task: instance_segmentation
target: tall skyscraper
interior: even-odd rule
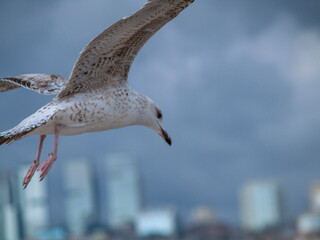
[[[66,195],[65,202],[66,206],[65,211],[68,228],[72,236],[77,236],[82,235],[85,231],[89,222],[94,219],[95,213],[95,200],[93,184],[92,168],[88,161],[84,159],[77,159],[79,160],[70,161],[66,162],[64,174],[65,174],[65,185]]]
[[[255,232],[262,231],[266,229],[278,226],[281,222],[281,206],[280,191],[279,187],[275,182],[271,181],[253,181],[243,187],[241,194],[241,200],[243,227],[248,231]]]
[[[316,182],[311,186],[310,193],[310,197],[311,211],[315,213],[320,213],[320,182]]]
[[[107,197],[108,207],[109,223],[112,228],[118,228],[128,223],[133,223],[139,212],[142,204],[141,195],[140,180],[139,175],[137,169],[136,163],[133,158],[128,155],[122,154],[114,154],[108,156],[106,161],[107,171]]]
[[[0,239],[7,240],[16,240],[20,239],[20,231],[18,219],[18,207],[16,203],[13,198],[14,195],[12,191],[11,179],[10,179],[9,175],[4,176],[0,181]]]
[[[36,172],[34,176],[27,189],[23,190],[22,185],[22,181],[29,167],[22,167],[18,173],[18,177],[19,201],[22,217],[23,230],[24,234],[24,238],[28,239],[32,239],[36,238],[38,232],[45,229],[49,226],[49,209],[48,200],[47,183],[48,182],[44,181],[40,183],[35,180],[40,178],[40,172]]]

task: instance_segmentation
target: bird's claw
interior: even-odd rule
[[[23,189],[27,189],[26,188],[30,182],[33,176],[39,165],[38,161],[36,160],[35,159],[32,165],[29,169],[23,181],[22,186],[23,184]]]
[[[57,158],[57,156],[52,153],[49,153],[50,157],[43,162],[38,169],[38,171],[41,170],[40,181],[41,182],[45,177],[48,173],[52,166],[54,162]]]

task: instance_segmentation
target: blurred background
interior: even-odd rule
[[[32,136],[0,148],[0,240],[34,239],[39,240],[58,239],[185,239],[189,240],[252,239],[320,239],[320,93],[320,2],[316,0],[271,0],[265,1],[243,0],[197,0],[158,33],[141,50],[131,69],[128,80],[133,88],[151,98],[161,107],[164,117],[164,125],[173,140],[173,146],[169,147],[157,134],[143,127],[131,127],[117,130],[60,138],[58,159],[44,181],[39,184],[37,175],[26,190],[22,191],[22,179],[35,157],[39,136]],[[0,5],[0,73],[2,77],[30,73],[58,74],[68,77],[81,49],[101,31],[116,21],[135,12],[144,4],[145,0],[27,0],[1,0]],[[51,100],[53,96],[45,96],[23,89],[0,93],[1,131],[9,129]],[[52,151],[54,137],[50,136],[45,141],[42,160]]]

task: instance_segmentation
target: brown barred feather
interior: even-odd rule
[[[14,89],[19,87],[23,87],[32,90],[36,91],[41,94],[58,94],[62,88],[62,86],[69,80],[65,78],[57,75],[39,74],[23,74],[25,75],[14,76],[12,77],[0,78],[0,92],[2,92]]]

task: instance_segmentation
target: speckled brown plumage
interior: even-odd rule
[[[143,7],[143,8],[134,14],[126,18],[120,20],[104,31],[89,43],[82,52],[74,67],[69,81],[58,95],[61,97],[72,94],[76,92],[80,92],[87,91],[88,88],[105,87],[111,87],[124,86],[127,82],[128,73],[133,61],[141,48],[161,27],[174,18],[185,8],[195,0],[149,0]]]

